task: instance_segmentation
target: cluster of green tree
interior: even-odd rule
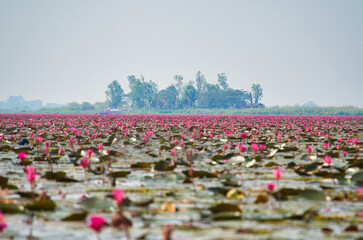
[[[232,109],[179,109],[175,110],[167,109],[137,109],[129,114],[202,114],[225,115],[301,115],[324,116],[332,115],[349,116],[363,116],[363,109],[356,107],[352,106],[336,107],[301,107],[286,106],[284,107],[278,107],[256,108]]]
[[[212,84],[207,82],[204,75],[199,71],[196,75],[195,81],[191,81],[184,83],[182,75],[174,75],[174,84],[172,84],[165,89],[158,91],[158,87],[156,83],[151,80],[146,81],[142,75],[139,79],[133,75],[128,76],[129,87],[131,91],[126,95],[119,82],[115,80],[109,84],[106,92],[106,97],[110,107],[117,108],[128,106],[134,109],[176,109],[205,108],[212,109],[217,108],[221,109],[234,108],[243,108],[254,103],[258,104],[263,95],[261,84],[252,84],[252,92],[230,88],[227,82],[227,75],[224,73],[218,74],[218,84]]]

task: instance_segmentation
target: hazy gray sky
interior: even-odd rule
[[[88,101],[92,103],[105,100],[105,91],[110,81],[118,79],[125,91],[129,92],[127,75],[141,75],[158,83],[160,90],[171,84],[175,74],[183,75],[185,81],[194,80],[196,72],[200,70],[205,75],[208,82],[217,83],[217,73],[226,73],[231,87],[241,89],[250,90],[252,83],[260,83],[264,91],[263,103],[268,106],[277,105],[291,105],[311,100],[320,105],[353,105],[362,107],[362,62],[363,51],[362,43],[363,1],[347,0],[262,1],[224,0],[174,0],[86,1],[27,1],[0,0],[0,100],[5,100],[12,95],[22,95],[26,100],[39,99],[44,103],[53,102],[58,103]]]

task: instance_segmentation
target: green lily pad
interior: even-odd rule
[[[37,211],[53,211],[56,207],[56,205],[54,201],[50,200],[41,200],[34,203],[26,205],[25,206],[26,209]]]
[[[10,204],[10,203],[8,204],[0,202],[0,209],[3,213],[7,213],[11,214],[15,213],[19,213],[23,212],[24,209],[23,206],[15,204]]]
[[[73,213],[62,219],[62,221],[84,221],[86,218],[88,214],[88,212],[84,211],[86,212],[83,212]]]

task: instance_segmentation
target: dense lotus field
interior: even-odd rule
[[[360,117],[264,116],[166,115],[62,115],[0,114],[0,239],[220,239],[360,239],[363,227],[363,183],[362,160],[359,155],[359,125]]]

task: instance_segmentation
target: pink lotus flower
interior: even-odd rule
[[[18,157],[22,162],[26,157],[26,153],[25,152],[21,152],[19,154],[18,152]]]
[[[45,145],[44,147],[44,151],[47,156],[49,154],[49,150],[48,146]]]
[[[102,150],[104,146],[103,144],[99,144],[98,146],[98,150]]]
[[[60,148],[58,152],[58,154],[59,156],[65,152],[66,151],[62,148]]]
[[[343,156],[346,157],[348,153],[345,151],[343,151]]]
[[[31,183],[35,182],[37,175],[36,170],[34,166],[30,166],[28,165],[26,169],[27,173],[26,178],[27,176],[28,181]]]
[[[339,143],[342,143],[343,139],[341,138],[338,139]]]
[[[174,156],[177,154],[177,150],[175,149],[171,149],[171,153],[173,157]]]
[[[323,147],[325,148],[323,149],[327,149],[329,146],[330,145],[326,142],[325,142]]]
[[[228,144],[224,144],[223,147],[223,149],[224,151],[228,149],[229,148]]]
[[[4,217],[1,211],[0,212],[0,232],[4,232],[3,231],[7,226],[6,221],[5,223]]]
[[[114,198],[116,201],[118,205],[122,205],[121,204],[124,198],[125,191],[120,189],[115,188],[113,191],[113,194]]]
[[[40,137],[36,137],[35,140],[38,144],[42,143],[43,139],[43,138],[39,136]]]
[[[359,141],[358,139],[353,139],[353,144],[356,145],[360,142]]]
[[[322,160],[329,165],[330,165],[331,161],[331,156],[329,155],[325,155],[325,158]]]
[[[175,147],[176,146],[177,146],[179,142],[179,140],[174,140]]]
[[[259,148],[261,151],[267,148],[266,147],[266,146],[262,144],[261,145],[260,143]]]
[[[79,166],[85,169],[88,165],[89,167],[90,162],[89,162],[88,158],[81,158]]]
[[[193,150],[192,149],[188,149],[188,154],[191,155],[192,155]]]
[[[93,154],[93,150],[92,149],[88,149],[87,151],[86,149],[86,154],[89,159]]]
[[[274,176],[275,180],[279,180],[280,179],[282,174],[282,170],[278,168],[275,168],[273,171]]]
[[[180,146],[183,147],[184,147],[185,143],[184,142],[180,142]]]
[[[337,151],[338,150],[342,147],[338,144],[336,146]]]
[[[312,150],[313,150],[311,146],[307,146],[308,155],[309,154],[311,154]]]
[[[273,191],[275,186],[273,183],[268,183],[266,186],[269,191]]]
[[[256,152],[260,149],[259,148],[257,144],[252,144],[252,149],[255,153]]]
[[[105,224],[105,218],[94,214],[90,216],[89,221],[87,224],[87,226],[93,230],[98,233],[102,230],[101,229]]]

